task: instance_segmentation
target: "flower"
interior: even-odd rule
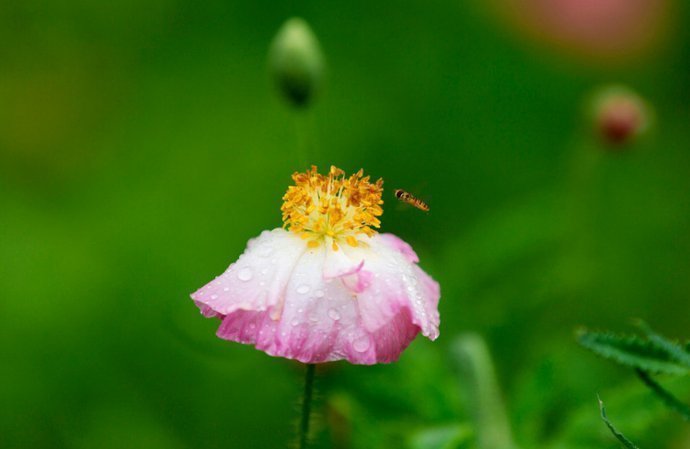
[[[663,38],[675,18],[670,14],[673,9],[674,0],[511,0],[501,3],[499,11],[503,12],[528,34],[539,41],[546,41],[569,53],[574,53],[592,62],[599,61],[606,64],[620,62],[649,53],[663,43]]]
[[[223,274],[191,295],[205,317],[219,317],[222,321],[217,333],[220,338],[252,345],[270,355],[295,359],[305,363],[318,363],[344,359],[356,364],[392,363],[419,333],[433,340],[438,337],[439,315],[437,308],[440,293],[439,284],[417,266],[418,257],[409,245],[394,235],[376,233],[382,212],[382,179],[372,183],[361,171],[349,177],[336,167],[331,167],[328,175],[320,175],[314,166],[308,172],[292,174],[295,185],[288,187],[282,208],[284,227],[265,232],[249,242],[245,251]]]

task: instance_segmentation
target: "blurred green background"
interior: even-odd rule
[[[584,352],[573,340],[578,325],[625,330],[631,317],[643,318],[666,335],[689,338],[690,294],[690,9],[683,1],[602,1],[609,9],[590,18],[593,2],[560,0],[370,2],[122,0],[113,2],[28,0],[0,3],[0,355],[0,448],[280,448],[292,440],[303,366],[215,338],[216,321],[202,318],[188,295],[234,262],[249,238],[281,224],[279,208],[292,171],[306,168],[298,156],[298,128],[307,128],[318,145],[308,163],[364,171],[387,182],[383,229],[409,241],[421,256],[421,265],[441,283],[441,336],[434,344],[418,339],[396,364],[364,367],[335,363],[319,368],[315,448],[448,447],[433,442],[435,434],[468,422],[468,408],[448,350],[457,334],[472,331],[482,334],[491,349],[516,438],[523,447],[618,447],[597,419],[596,394],[613,398],[609,416],[621,415],[627,396],[643,404],[638,415],[617,422],[642,445],[673,448],[689,448],[688,427],[636,393],[634,375]],[[328,64],[327,85],[309,112],[297,115],[281,100],[266,72],[267,48],[280,25],[293,14],[306,18],[319,38]],[[583,107],[592,90],[611,82],[627,84],[647,99],[657,113],[650,135],[622,151],[612,152],[595,139]],[[391,191],[402,186],[430,202],[430,214],[395,206]]]

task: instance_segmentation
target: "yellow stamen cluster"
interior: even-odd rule
[[[380,228],[379,216],[383,214],[382,203],[383,179],[371,184],[369,176],[363,176],[362,170],[347,178],[344,172],[332,165],[328,175],[319,174],[315,165],[305,173],[295,173],[291,176],[296,185],[289,187],[283,198],[284,202],[281,208],[285,227],[307,239],[309,247],[317,247],[323,242],[330,244],[335,251],[344,242],[354,247],[362,243],[357,240],[357,235],[362,234],[369,236],[376,234],[374,228]]]

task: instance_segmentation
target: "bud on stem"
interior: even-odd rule
[[[599,138],[612,149],[620,149],[625,145],[633,142],[649,128],[650,120],[650,111],[648,105],[638,94],[627,88],[619,86],[611,86],[603,89],[594,97],[592,111],[594,123],[594,129]]]
[[[302,18],[291,18],[284,23],[273,40],[269,55],[269,69],[274,80],[283,95],[294,107],[307,107],[320,88],[322,81],[324,69],[323,56],[317,39],[308,24]]]

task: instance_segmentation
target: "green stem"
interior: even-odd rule
[[[297,153],[300,166],[307,167],[311,164],[317,163],[319,146],[316,126],[314,114],[310,111],[298,111],[295,115],[294,120],[297,143]]]
[[[690,407],[679,400],[668,391],[665,389],[653,379],[652,379],[648,373],[638,368],[636,372],[638,376],[646,386],[652,390],[662,401],[664,404],[672,410],[680,414],[685,420],[690,421]]]
[[[294,118],[295,129],[297,141],[297,154],[300,167],[307,167],[310,161],[309,140],[309,132],[303,114],[297,113]]]
[[[308,437],[311,411],[311,406],[313,394],[313,388],[315,373],[315,364],[307,364],[306,369],[304,389],[302,403],[302,409],[301,420],[299,430],[299,449],[306,449]]]

